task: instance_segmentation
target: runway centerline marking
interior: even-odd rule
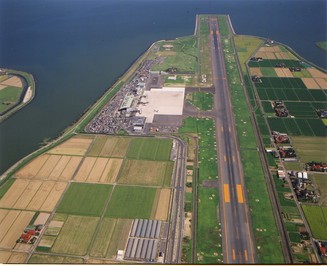
[[[224,184],[224,199],[227,204],[228,202],[229,204],[230,200],[229,185],[228,184]]]
[[[240,203],[244,203],[244,199],[243,194],[242,185],[238,184],[236,186],[237,192],[237,196],[239,204]]]
[[[226,155],[224,155],[224,160],[226,163]]]

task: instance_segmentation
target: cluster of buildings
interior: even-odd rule
[[[290,114],[289,113],[284,103],[282,102],[284,101],[274,101],[273,104],[273,108],[276,115],[276,116],[281,117],[286,117]]]
[[[43,225],[30,225],[26,227],[23,233],[17,241],[17,243],[23,243],[30,244],[34,244],[40,235],[43,228]]]
[[[86,126],[85,130],[90,133],[116,134],[120,132],[121,130],[129,132],[142,131],[144,127],[145,117],[139,116],[141,115],[141,111],[138,106],[147,104],[146,96],[143,94],[148,85],[150,77],[150,70],[154,65],[162,63],[164,59],[163,57],[158,57],[153,60],[145,60],[141,66],[137,71],[133,79],[126,83],[104,107],[94,119]]]

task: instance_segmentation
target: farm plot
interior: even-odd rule
[[[289,102],[285,101],[284,103],[286,106],[290,114],[291,115],[297,117],[317,118],[318,118],[317,114],[315,110],[311,105],[310,103],[298,102]]]
[[[316,206],[302,205],[302,208],[308,222],[314,238],[319,239],[326,240],[327,238],[327,229],[326,231],[327,225],[327,207]]]
[[[292,140],[292,144],[297,152],[298,156],[303,163],[313,161],[327,161],[327,152],[326,154],[327,139],[323,137],[309,137],[299,136],[295,136],[290,140]]]
[[[125,218],[134,219],[138,218],[143,219],[149,219],[151,214],[153,204],[156,193],[156,188],[133,186],[120,186],[116,186],[111,197],[108,208],[105,215],[106,217],[115,218]]]
[[[10,86],[18,87],[22,87],[23,86],[22,82],[20,78],[16,76],[12,76],[14,77],[11,77],[1,82],[1,85]]]
[[[69,188],[64,197],[60,203],[57,210],[58,213],[63,213],[79,215],[94,216],[101,216],[106,202],[110,194],[112,189],[111,185],[90,184],[80,183],[72,183]]]
[[[327,89],[327,79],[325,78],[316,78],[315,81],[317,82],[321,89]]]
[[[125,160],[125,161],[118,179],[118,183],[123,184],[128,184],[158,186],[164,186],[164,185],[168,186],[170,183],[173,167],[173,162],[154,161],[132,160]]]
[[[33,254],[29,260],[28,263],[35,264],[81,264],[84,262],[82,258],[70,257],[61,256],[55,255],[35,254]]]
[[[327,78],[327,74],[315,68],[307,68],[307,70],[311,75],[314,78]]]
[[[30,222],[33,217],[35,213],[33,212],[26,211],[10,210],[6,210],[8,211],[1,210],[1,214],[4,215],[0,224],[0,248],[4,248],[11,249],[16,245],[16,241],[20,236],[23,232],[23,231]]]
[[[268,118],[268,122],[271,130],[287,133],[294,136],[302,135],[305,136],[326,136],[326,129],[323,123],[320,119],[312,119],[292,118]]]
[[[86,255],[89,246],[96,228],[99,218],[97,217],[90,217],[76,216],[70,215],[65,222],[52,248],[51,247],[51,252],[56,253],[66,254],[81,255]]]
[[[304,66],[297,60],[289,60],[279,59],[276,59],[272,60],[264,60],[260,62],[257,62],[251,61],[248,63],[249,67],[275,67],[276,64],[279,64],[284,63],[286,67],[286,68],[293,67],[299,67],[303,68]]]
[[[18,178],[31,178],[47,180],[70,180],[75,172],[81,161],[83,157],[75,156],[71,156],[51,155],[43,154],[35,159],[16,173],[15,176]]]
[[[150,160],[165,161],[169,160],[172,145],[172,141],[168,139],[148,138],[134,138],[131,143],[127,156],[129,159]]]
[[[0,263],[3,264],[19,264],[24,263],[28,255],[28,253],[18,252],[4,251],[0,251]]]
[[[318,84],[316,82],[314,78],[304,78],[306,77],[302,78],[303,83],[305,84],[306,88],[311,89],[318,89],[320,88]]]
[[[17,179],[0,201],[0,207],[5,208],[9,208],[24,209],[33,210],[52,211],[60,198],[66,187],[67,183],[61,182],[31,180]]]
[[[156,211],[155,214],[155,220],[167,220],[168,216],[169,207],[171,191],[170,189],[162,189],[158,192],[160,193],[159,197],[158,204],[159,205],[155,206]]]
[[[319,204],[323,206],[327,206],[327,176],[325,173],[324,175],[320,174],[312,174],[315,185],[319,188],[320,195]]]
[[[125,156],[131,139],[126,137],[114,137],[108,136],[110,137],[99,136],[96,140],[88,155],[90,156],[109,157],[116,157],[121,158]]]
[[[81,182],[104,183],[111,183],[115,182],[123,161],[123,159],[115,158],[86,157],[74,179],[77,181]]]
[[[117,250],[121,250],[125,249],[126,244],[130,229],[131,228],[132,220],[128,219],[120,219],[104,218],[96,235],[95,240],[91,249],[90,255],[96,257],[106,258],[110,258],[114,259],[116,258]]]
[[[57,146],[49,151],[47,152],[50,154],[71,155],[85,155],[89,147],[93,141],[93,137],[80,135],[76,137],[72,137],[72,138]]]

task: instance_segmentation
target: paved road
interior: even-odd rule
[[[164,262],[167,264],[177,264],[181,262],[181,250],[182,234],[184,219],[184,196],[185,180],[186,172],[185,174],[186,164],[186,149],[185,145],[181,139],[173,137],[177,149],[176,156],[176,161],[174,171],[173,184],[173,188],[172,203],[170,209],[170,219],[169,236],[167,241],[167,245],[165,258]]]
[[[219,175],[221,184],[220,191],[221,209],[220,214],[223,231],[222,235],[223,239],[224,263],[234,263],[239,264],[255,262],[255,255],[254,244],[248,217],[248,207],[246,201],[246,191],[244,188],[244,183],[243,172],[237,140],[237,136],[233,114],[228,83],[226,77],[226,73],[224,60],[224,56],[221,44],[217,18],[210,18],[209,22],[211,43],[211,50],[213,74],[213,78],[215,89],[215,106],[217,111],[216,120],[216,135],[218,147],[218,159]]]

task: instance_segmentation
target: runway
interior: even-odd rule
[[[209,19],[213,80],[215,91],[215,109],[218,113],[215,115],[216,129],[218,163],[220,183],[220,215],[222,226],[222,237],[224,257],[224,263],[235,264],[255,263],[255,254],[254,243],[251,231],[252,229],[249,223],[249,212],[246,200],[246,190],[244,184],[243,172],[237,140],[237,135],[230,96],[229,87],[226,74],[224,58],[217,19],[213,17]]]

